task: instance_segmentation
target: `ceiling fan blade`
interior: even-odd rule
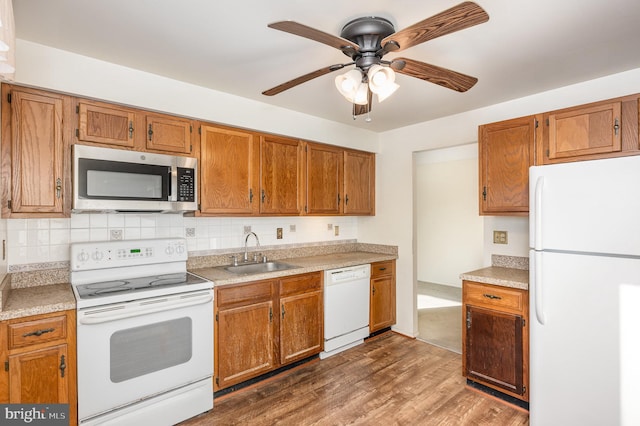
[[[336,71],[345,67],[345,65],[351,65],[349,64],[336,64],[315,71],[298,77],[267,90],[261,93],[264,95],[269,96],[273,96],[298,85],[318,77],[322,76],[331,72]]]
[[[456,91],[461,92],[465,92],[475,85],[479,79],[444,68],[418,61],[406,58],[398,58],[393,61],[402,61],[406,64],[400,69],[396,69],[396,72],[427,81]]]
[[[372,103],[372,93],[368,88],[368,103],[364,105],[357,104],[353,103],[353,114],[354,120],[356,116],[366,114],[370,112],[371,111]]]
[[[349,56],[353,53],[357,52],[359,48],[358,45],[348,40],[293,21],[280,21],[268,25],[268,27],[296,35],[303,37],[322,43],[340,50]]]
[[[432,39],[476,25],[485,22],[489,20],[489,15],[478,5],[469,1],[460,4],[388,36],[382,40],[381,45],[386,51],[400,51]]]

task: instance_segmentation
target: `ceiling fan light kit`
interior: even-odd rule
[[[271,96],[315,78],[354,64],[356,68],[336,77],[335,84],[338,91],[353,105],[353,116],[367,114],[367,121],[370,121],[372,93],[376,94],[380,103],[398,89],[399,85],[395,83],[395,72],[427,81],[458,92],[465,92],[476,84],[476,78],[444,68],[407,58],[398,58],[388,61],[381,59],[388,53],[401,51],[426,41],[488,21],[489,16],[480,6],[473,2],[467,1],[417,23],[397,32],[389,20],[380,17],[366,16],[349,21],[343,28],[339,37],[321,31],[293,21],[283,21],[269,24],[268,27],[310,39],[338,49],[351,58],[352,62],[332,65],[296,78],[263,92],[264,95]]]

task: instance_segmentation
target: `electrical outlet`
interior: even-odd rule
[[[508,235],[507,231],[498,231],[494,230],[493,233],[493,243],[496,244],[508,244]]]
[[[283,228],[277,228],[277,239],[282,239],[283,237]]]
[[[185,236],[188,237],[195,237],[196,234],[195,229],[196,228],[190,227],[186,228],[185,229]]]
[[[289,232],[296,232],[296,226],[294,223],[293,225],[290,225],[289,229],[290,228]]]
[[[248,234],[248,233],[252,232],[252,230],[251,225],[245,225],[244,228],[244,234]]]
[[[113,240],[122,240],[123,238],[123,233],[122,229],[111,229],[110,232],[110,239]]]
[[[339,226],[337,225],[335,226],[334,227],[334,234],[335,236],[339,236]]]
[[[327,224],[327,230],[329,231],[333,230],[333,225],[331,224]]]

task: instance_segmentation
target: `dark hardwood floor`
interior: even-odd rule
[[[327,359],[309,363],[275,377],[215,399],[213,411],[181,423],[181,426],[227,425],[499,425],[528,425],[528,413],[475,390],[468,389],[461,374],[461,355],[390,331],[368,340],[363,344]]]

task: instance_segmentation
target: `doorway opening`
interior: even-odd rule
[[[461,354],[462,342],[461,282],[459,275],[464,272],[480,268],[483,263],[483,219],[478,213],[477,189],[478,185],[478,168],[477,144],[414,153],[415,175],[415,232],[418,285],[416,303],[418,314],[418,339]]]

